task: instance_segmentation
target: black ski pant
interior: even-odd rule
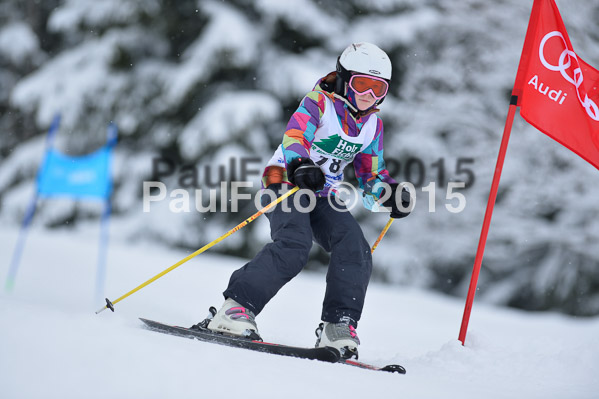
[[[326,278],[326,290],[323,305],[321,319],[328,322],[338,322],[348,317],[355,326],[361,315],[366,292],[372,270],[371,250],[358,223],[348,211],[343,212],[333,208],[328,201],[335,201],[335,208],[346,210],[345,206],[334,198],[316,198],[315,208],[309,213],[303,212],[294,206],[294,197],[300,193],[296,193],[277,206],[270,212],[266,214],[270,222],[272,243],[267,244],[251,261],[233,273],[224,294],[225,298],[231,298],[252,311],[257,315],[282,287],[300,272],[306,264],[313,240],[330,253],[330,261]],[[273,192],[272,196],[262,194],[262,206],[266,205],[279,194],[282,184],[273,184],[266,189]],[[300,208],[309,208],[309,198],[304,194],[299,197]]]

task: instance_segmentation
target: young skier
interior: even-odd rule
[[[366,199],[364,203],[369,208],[379,198],[389,198],[381,205],[390,208],[393,219],[408,216],[409,194],[405,189],[398,189],[398,184],[388,175],[383,158],[383,125],[376,113],[388,90],[392,67],[388,55],[375,45],[368,43],[355,43],[346,48],[338,59],[335,71],[320,79],[312,91],[306,95],[288,123],[282,143],[266,166],[263,177],[264,192],[261,201],[264,206],[281,194],[283,184],[311,190],[316,194],[315,206],[308,213],[309,201],[305,195],[300,197],[301,207],[296,208],[291,200],[286,200],[286,209],[280,204],[266,214],[270,222],[272,242],[268,244],[247,264],[233,273],[228,286],[224,292],[225,302],[209,323],[208,328],[212,331],[260,339],[255,318],[282,287],[300,272],[307,262],[313,240],[331,254],[327,277],[327,284],[316,346],[331,346],[336,348],[346,357],[357,356],[359,341],[356,331],[372,269],[371,251],[358,223],[334,194],[336,185],[343,180],[343,168],[352,161],[357,179]]]

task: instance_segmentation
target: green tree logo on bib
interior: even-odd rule
[[[360,150],[362,146],[361,144],[353,143],[343,139],[338,135],[332,135],[318,142],[313,143],[319,153],[350,161]]]

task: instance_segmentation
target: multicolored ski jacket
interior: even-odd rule
[[[395,183],[386,169],[383,157],[383,122],[376,114],[378,109],[373,109],[357,117],[353,116],[347,103],[321,88],[322,77],[310,93],[306,95],[288,123],[282,142],[267,165],[263,177],[264,187],[277,180],[290,184],[285,171],[287,163],[298,157],[310,157],[322,170],[326,178],[325,188],[318,192],[316,196],[325,196],[343,181],[343,170],[349,163],[353,162],[355,173],[361,189],[370,192],[375,182]],[[378,197],[379,193],[372,193]]]

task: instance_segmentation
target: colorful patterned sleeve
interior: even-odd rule
[[[357,154],[353,161],[356,177],[361,189],[367,191],[371,191],[374,184],[379,180],[386,183],[395,183],[396,181],[390,177],[385,165],[383,157],[383,124],[381,119],[377,117],[377,129],[372,143],[361,152]],[[379,198],[381,188],[372,193]]]
[[[296,158],[309,156],[309,152],[314,139],[314,135],[320,123],[320,121],[325,109],[325,95],[317,91],[312,91],[305,96],[297,110],[293,114],[287,126],[282,143],[283,154],[286,164]]]

